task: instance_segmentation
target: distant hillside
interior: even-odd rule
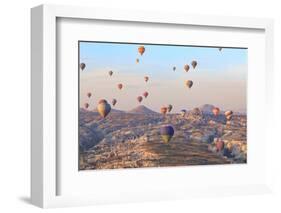
[[[144,114],[156,114],[158,113],[148,108],[143,105],[141,105],[127,112],[129,113]]]

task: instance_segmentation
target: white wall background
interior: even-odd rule
[[[70,0],[47,0],[43,1],[35,0],[10,0],[1,2],[0,13],[0,45],[1,61],[0,92],[1,96],[0,113],[1,137],[0,144],[0,167],[1,171],[0,180],[0,212],[7,212],[17,211],[26,212],[36,212],[41,210],[29,204],[29,197],[30,159],[29,155],[30,143],[30,93],[30,8],[43,3],[67,4],[89,6],[146,10],[167,12],[182,12],[196,14],[207,14],[256,17],[267,17],[275,19],[275,89],[274,93],[275,99],[275,141],[271,143],[274,145],[275,172],[275,191],[273,195],[248,196],[219,198],[207,198],[179,201],[101,206],[64,209],[47,210],[47,211],[58,212],[62,211],[75,212],[79,211],[88,212],[177,212],[235,212],[239,211],[248,212],[258,211],[265,212],[276,212],[281,210],[281,178],[280,155],[281,145],[279,119],[280,119],[281,99],[281,63],[279,59],[281,55],[281,17],[279,1],[269,0],[254,1],[238,0],[204,0],[181,0],[164,1],[140,0],[135,1],[125,0],[82,0],[78,1]]]

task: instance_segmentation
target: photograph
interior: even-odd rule
[[[77,58],[78,62],[77,72],[79,84],[78,93],[78,143],[79,151],[78,170],[92,170],[163,167],[239,164],[247,164],[247,91],[248,49],[244,47],[226,47],[180,44],[131,43],[100,41],[81,41],[78,44]]]

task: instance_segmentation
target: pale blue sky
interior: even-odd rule
[[[213,104],[226,109],[232,109],[241,111],[245,111],[246,107],[246,90],[247,68],[247,49],[223,48],[221,52],[217,48],[205,47],[178,46],[156,45],[149,45],[145,44],[145,52],[142,57],[138,52],[139,44],[98,43],[92,42],[80,42],[80,62],[84,62],[86,65],[85,71],[80,72],[80,102],[81,106],[88,101],[84,94],[88,91],[93,92],[93,98],[90,102],[91,107],[95,107],[97,100],[94,99],[104,97],[109,99],[109,101],[113,98],[119,98],[116,108],[126,110],[134,107],[138,105],[134,99],[144,91],[148,91],[151,95],[142,103],[156,111],[163,105],[171,103],[175,110],[192,108],[205,103]],[[192,67],[188,73],[184,72],[183,67],[186,64],[190,64],[192,60],[196,60],[199,64],[194,71]],[[117,82],[124,83],[124,92],[127,96],[122,96],[116,87]],[[193,80],[194,86],[189,90],[184,87],[184,80]],[[144,82],[143,78],[147,74],[150,78],[147,84]],[[112,77],[108,76],[108,70],[113,70],[114,73]],[[140,62],[136,64],[136,58],[139,58]],[[177,68],[175,72],[172,69],[174,65]],[[171,97],[179,95],[182,98]]]

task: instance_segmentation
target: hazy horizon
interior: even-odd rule
[[[83,107],[87,101],[90,105],[89,109],[94,109],[100,99],[106,99],[110,104],[113,98],[117,99],[117,104],[112,108],[126,111],[134,108],[140,105],[144,105],[154,111],[159,112],[160,107],[172,104],[174,113],[184,109],[188,110],[206,104],[211,104],[221,108],[223,110],[230,110],[246,112],[247,78],[247,49],[241,49],[225,48],[219,51],[218,48],[208,47],[174,46],[156,45],[145,45],[145,51],[142,57],[138,52],[139,44],[124,44],[108,43],[80,42],[80,63],[86,63],[86,68],[80,72],[80,107]],[[137,96],[141,96],[146,90],[149,94],[147,98],[143,97],[143,101],[139,104],[136,100]],[[185,80],[193,80],[193,87],[189,90],[185,85]],[[192,69],[191,60],[196,60],[198,64],[195,70]],[[189,72],[185,72],[183,68],[185,64],[189,64],[190,68]],[[123,89],[118,91],[117,87],[118,82],[123,84]],[[91,92],[93,96],[89,99],[87,96],[87,92]],[[148,82],[144,82],[144,76],[149,76]],[[109,76],[108,71],[113,70],[113,76]],[[139,58],[140,62],[136,64],[136,58]],[[177,69],[173,72],[173,66]]]

